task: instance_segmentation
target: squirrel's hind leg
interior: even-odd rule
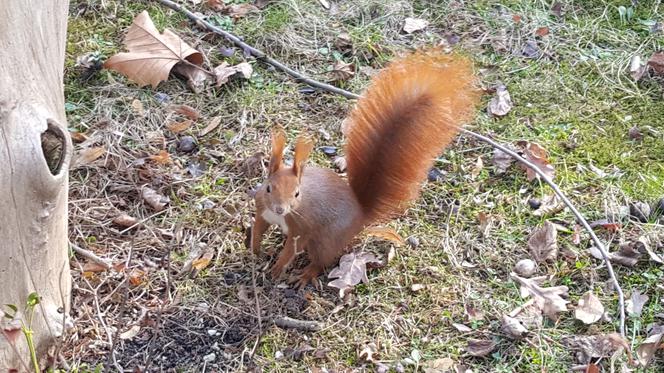
[[[317,290],[321,290],[319,284],[317,280],[318,276],[323,272],[323,268],[318,265],[314,263],[311,263],[304,268],[296,279],[296,286],[300,289],[304,288],[307,284],[311,283]]]

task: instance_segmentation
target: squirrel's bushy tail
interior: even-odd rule
[[[392,217],[403,212],[407,205],[418,196],[420,187],[433,163],[433,160],[454,137],[462,124],[470,119],[476,106],[479,96],[471,61],[458,55],[443,54],[436,51],[416,52],[393,62],[376,76],[350,115],[347,130],[346,158],[349,183],[363,209],[368,223]]]

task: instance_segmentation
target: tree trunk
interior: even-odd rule
[[[6,304],[15,305],[19,312],[14,320],[4,318],[0,323],[0,372],[34,370],[25,336],[19,329],[22,322],[27,325],[31,312],[26,312],[26,302],[30,293],[38,293],[41,302],[34,309],[31,326],[37,357],[43,357],[70,322],[68,318],[71,283],[68,256],[67,209],[68,174],[72,145],[67,130],[64,109],[63,77],[68,0],[1,0],[0,11],[0,117],[0,305],[7,312]]]

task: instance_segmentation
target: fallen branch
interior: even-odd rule
[[[360,98],[355,94],[337,87],[311,79],[288,67],[280,62],[269,57],[263,52],[244,42],[237,36],[211,24],[198,16],[184,7],[170,0],[155,0],[159,3],[183,14],[199,26],[208,30],[214,33],[222,36],[242,49],[246,54],[247,52],[258,60],[272,66],[281,71],[308,85],[341,95],[347,98]]]
[[[295,329],[303,331],[320,331],[323,327],[322,323],[315,321],[310,321],[295,319],[285,316],[281,316],[273,319],[274,323],[278,326],[285,329]]]
[[[95,263],[101,265],[105,270],[109,270],[112,266],[109,261],[98,256],[92,252],[88,250],[82,248],[72,243],[69,244],[75,253],[90,260]]]
[[[489,138],[462,128],[462,133],[471,136],[504,152],[533,171],[541,177],[544,182],[550,186],[572,212],[587,231],[602,256],[613,284],[619,296],[620,332],[621,336],[625,337],[625,305],[624,294],[615,274],[606,248],[596,235],[587,221],[555,183],[551,180],[535,165],[509,149]],[[245,43],[238,37],[207,22],[185,8],[169,0],[155,0],[174,10],[181,12],[198,25],[224,37],[239,47],[248,52],[259,60],[270,65],[307,84],[342,96],[351,99],[359,99],[360,95],[345,90],[334,86],[316,81],[307,77],[271,58],[261,51]],[[284,320],[289,318],[280,318],[281,322],[289,322]],[[275,322],[278,326],[289,327],[280,325],[275,318]]]

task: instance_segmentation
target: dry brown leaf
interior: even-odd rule
[[[630,267],[636,265],[642,255],[632,244],[624,244],[619,246],[619,250],[615,252],[609,253],[609,259],[613,262]],[[589,248],[590,254],[597,259],[603,260],[603,257],[601,253],[598,248],[593,246]]]
[[[145,278],[146,272],[142,270],[138,269],[132,269],[129,275],[129,281],[132,285],[137,286],[141,285],[145,280]]]
[[[549,260],[555,260],[558,254],[557,237],[557,231],[553,223],[545,221],[544,226],[535,230],[528,240],[528,246],[533,259],[539,263]]]
[[[334,81],[344,81],[349,79],[353,77],[355,73],[354,72],[354,65],[351,63],[346,63],[339,60],[334,63],[333,68],[331,72],[333,82]]]
[[[136,99],[134,99],[131,104],[132,109],[136,115],[143,116],[145,115],[145,112],[143,104],[140,100]]]
[[[521,148],[524,158],[532,163],[540,169],[548,178],[552,180],[555,174],[555,170],[548,160],[548,152],[539,144],[521,140],[517,142],[517,146]],[[531,181],[535,179],[539,179],[540,176],[531,169],[523,166],[526,170],[528,180]]]
[[[493,157],[492,159],[492,163],[496,169],[496,173],[499,174],[505,173],[510,166],[514,161],[513,157],[499,149],[494,149]]]
[[[501,117],[506,115],[510,112],[512,108],[512,104],[511,97],[507,89],[504,85],[499,85],[501,86],[497,87],[495,96],[492,98],[488,104],[488,113],[491,115]]]
[[[588,291],[580,298],[578,302],[578,306],[575,310],[575,318],[581,321],[586,324],[591,324],[596,322],[600,320],[604,314],[604,307],[597,297],[590,291]]]
[[[422,30],[428,26],[430,23],[426,20],[417,18],[413,18],[409,17],[410,18],[406,18],[404,22],[403,31],[409,34],[410,34],[417,31]]]
[[[170,156],[170,154],[165,150],[160,150],[157,154],[149,156],[148,158],[153,161],[159,164],[169,164],[172,162]]]
[[[260,10],[252,4],[248,3],[241,3],[239,4],[234,4],[226,7],[225,11],[230,17],[235,18],[242,18],[248,14],[257,12]]]
[[[352,252],[341,257],[338,267],[335,268],[329,273],[328,278],[335,279],[327,284],[329,286],[339,289],[339,294],[340,298],[343,298],[346,292],[361,282],[368,283],[368,280],[366,272],[366,265],[372,263],[379,264],[381,263],[373,254],[364,252],[360,253]]]
[[[85,133],[79,132],[69,132],[71,138],[74,143],[81,143],[87,140],[88,139]]]
[[[636,355],[639,362],[641,366],[646,366],[650,363],[661,343],[664,339],[664,326],[657,325],[652,327],[647,337],[636,350]]]
[[[536,29],[535,34],[536,35],[542,37],[543,37],[549,34],[549,28],[547,27],[540,27]]]
[[[113,224],[126,228],[131,227],[138,223],[137,219],[127,214],[123,213],[123,214],[119,215],[112,220]]]
[[[141,192],[143,200],[156,212],[162,211],[170,201],[168,197],[161,195],[154,190],[148,187],[143,187]]]
[[[520,277],[514,273],[510,273],[510,277],[516,281],[533,296],[536,304],[541,309],[543,313],[553,320],[556,320],[559,312],[567,311],[567,305],[568,301],[562,298],[567,296],[568,290],[567,286],[541,287],[537,282],[537,278],[526,279]]]
[[[586,368],[585,373],[600,373],[600,370],[598,366],[594,364],[590,363],[592,364],[588,364],[588,365]]]
[[[183,105],[176,105],[171,108],[174,112],[184,116],[193,121],[194,121],[198,120],[201,116],[199,112],[191,106],[182,104]]]
[[[486,356],[492,352],[496,348],[496,343],[492,340],[480,340],[472,339],[467,342],[466,350],[470,355],[478,357],[482,357]]]
[[[658,75],[664,75],[664,52],[655,52],[650,58],[647,63],[647,65],[651,67],[657,76]]]
[[[472,328],[460,323],[452,323],[452,326],[457,330],[460,332],[471,332],[472,330]]]
[[[222,12],[225,10],[225,5],[223,1],[221,0],[207,0],[206,5],[211,9],[215,11]]]
[[[628,342],[618,333],[612,333],[610,334],[604,334],[585,336],[584,335],[567,337],[563,338],[563,343],[565,345],[578,353],[577,360],[582,362],[586,362],[593,358],[599,358],[610,357],[614,354],[623,349],[627,351],[630,364],[632,360],[632,357]]]
[[[490,229],[493,223],[493,217],[482,210],[478,215],[479,229],[481,236],[487,238],[489,237]]]
[[[140,325],[134,325],[128,330],[120,334],[119,337],[122,340],[130,340],[135,337],[139,333],[141,328]]]
[[[364,361],[370,363],[374,362],[377,354],[378,354],[378,349],[375,343],[371,343],[365,344],[362,349],[359,353],[358,356],[361,361]]]
[[[253,72],[253,69],[249,63],[245,62],[239,64],[234,66],[230,66],[227,62],[222,62],[222,64],[214,68],[214,72],[216,79],[216,86],[219,87],[229,81],[230,77],[236,74],[241,73],[242,76],[247,79],[250,78]]]
[[[83,272],[93,273],[104,272],[106,271],[110,268],[99,263],[93,262],[86,262],[83,266]]]
[[[403,245],[405,242],[403,238],[394,230],[388,227],[370,227],[365,230],[365,235],[370,236],[377,237],[382,239],[387,240],[398,245]]]
[[[221,117],[219,116],[215,116],[217,117],[213,117],[205,128],[199,132],[199,137],[200,137],[204,136],[213,131],[218,127],[221,122]]]
[[[107,60],[104,67],[121,73],[137,83],[141,87],[150,84],[154,89],[162,81],[167,80],[173,66],[179,62],[184,61],[200,66],[204,60],[202,55],[183,41],[175,34],[166,28],[161,35],[157,30],[147,12],[143,11],[134,20],[124,40],[125,46],[129,52],[118,53]]]
[[[93,147],[84,149],[79,152],[75,162],[76,166],[82,166],[87,165],[93,162],[99,158],[107,152],[105,146],[100,146],[98,147]]]
[[[481,158],[482,157],[478,157],[472,170],[471,171],[470,176],[471,174],[472,179],[475,179],[481,172],[484,167],[484,164]]]
[[[541,217],[549,215],[554,215],[563,210],[566,206],[564,202],[555,194],[544,197],[541,202],[540,206],[535,210],[531,213],[535,216]]]
[[[507,315],[503,315],[501,326],[501,330],[511,338],[516,339],[520,339],[525,337],[529,332],[527,328],[523,325],[521,321],[516,318],[511,317]]]
[[[186,119],[186,120],[178,122],[171,122],[167,124],[166,125],[166,129],[174,133],[180,133],[188,129],[192,126],[193,122],[191,119]]]
[[[435,360],[426,362],[422,365],[424,373],[449,373],[457,371],[457,364],[453,359],[449,358],[440,358]]]
[[[630,316],[639,317],[641,316],[643,308],[649,299],[648,295],[641,294],[639,290],[634,290],[631,295],[629,300],[627,300],[626,305],[626,310]]]
[[[200,257],[192,261],[191,266],[192,270],[191,273],[191,278],[195,277],[199,272],[208,267],[214,256],[215,252],[214,248],[208,248],[205,249]]]
[[[643,65],[641,61],[641,57],[639,55],[635,55],[631,58],[630,63],[630,76],[631,76],[633,80],[638,81],[642,78],[646,71],[646,65]]]

